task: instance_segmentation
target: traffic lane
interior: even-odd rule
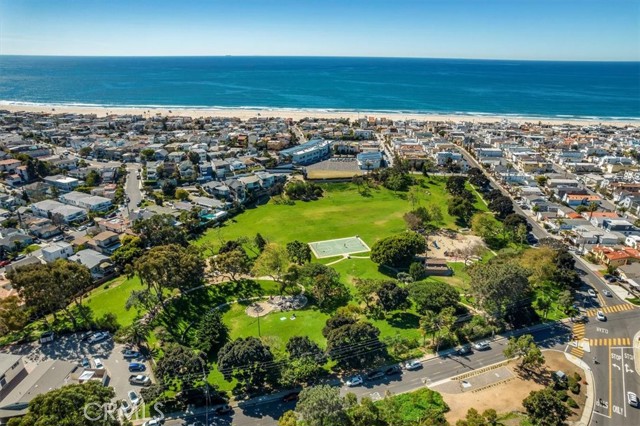
[[[142,199],[142,194],[140,188],[140,180],[137,179],[137,169],[133,168],[128,171],[127,177],[125,185],[125,193],[129,199],[127,206],[130,212],[136,209],[138,204]]]
[[[170,419],[165,421],[164,426],[183,426],[196,424],[201,421],[202,425],[213,426],[228,426],[232,424],[238,426],[250,426],[254,425],[263,426],[269,426],[276,425],[278,420],[284,412],[295,409],[295,402],[274,402],[274,403],[252,406],[242,409],[236,407],[230,415],[218,415],[214,413],[213,409],[209,411],[208,416],[206,413],[192,414],[187,414],[178,419]]]
[[[610,361],[610,387],[609,414],[611,417],[611,424],[621,425],[625,424],[636,425],[640,423],[634,422],[630,422],[631,418],[628,416],[637,417],[636,408],[628,406],[627,399],[627,391],[631,390],[637,394],[637,389],[633,390],[636,386],[632,376],[634,376],[631,348],[625,349],[626,348],[609,347]]]
[[[624,377],[625,393],[625,401],[627,412],[627,422],[631,425],[640,425],[640,407],[633,407],[628,404],[626,398],[626,392],[632,391],[638,396],[640,396],[640,377],[636,371],[634,371],[634,354],[632,348],[624,348],[624,353],[623,351],[625,373]]]

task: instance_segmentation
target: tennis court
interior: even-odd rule
[[[324,258],[357,253],[367,252],[371,250],[364,241],[357,236],[338,239],[313,242],[309,243],[311,249],[316,258]]]

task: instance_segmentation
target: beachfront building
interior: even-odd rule
[[[294,164],[305,165],[313,164],[329,157],[331,150],[331,141],[323,139],[315,139],[303,144],[282,150],[279,153],[280,160],[286,162],[290,162]]]

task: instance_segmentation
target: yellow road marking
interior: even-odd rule
[[[609,354],[609,357],[608,355],[609,363],[609,397],[608,401],[609,411],[609,415],[611,418],[612,414],[612,406],[611,402],[612,398],[612,368],[611,363],[612,365],[611,356],[611,349],[610,345],[608,350]]]

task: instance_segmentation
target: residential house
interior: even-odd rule
[[[8,353],[0,353],[0,401],[2,401],[11,391],[27,374],[22,356]]]
[[[608,266],[618,267],[624,265],[640,262],[640,251],[631,247],[617,248],[597,246],[590,250],[597,260],[601,263]]]
[[[48,263],[52,262],[58,259],[67,259],[74,254],[73,247],[69,243],[62,241],[58,242],[55,242],[46,247],[41,250],[43,259]]]
[[[626,236],[633,235],[640,235],[640,230],[627,220],[623,219],[604,219],[602,223],[602,228],[610,232],[618,232]]]
[[[103,231],[96,235],[89,241],[88,246],[94,250],[108,256],[112,255],[115,250],[121,246],[120,240],[118,234],[110,231]]]
[[[91,274],[94,279],[99,279],[109,275],[113,272],[113,266],[109,257],[91,249],[84,249],[69,257],[70,261],[76,262],[85,266],[90,270]]]
[[[106,211],[113,205],[110,199],[104,197],[87,194],[82,192],[73,191],[59,197],[60,201],[66,204],[82,208],[94,212]]]
[[[576,207],[582,205],[586,206],[592,203],[600,204],[602,200],[600,196],[596,195],[592,195],[572,194],[566,193],[561,200],[571,207]]]
[[[79,184],[79,180],[74,178],[61,175],[55,175],[53,176],[48,176],[44,178],[44,182],[49,185],[56,188],[61,192],[69,192],[74,190]]]
[[[640,263],[633,263],[618,267],[618,271],[621,277],[632,287],[637,291],[640,291]]]

